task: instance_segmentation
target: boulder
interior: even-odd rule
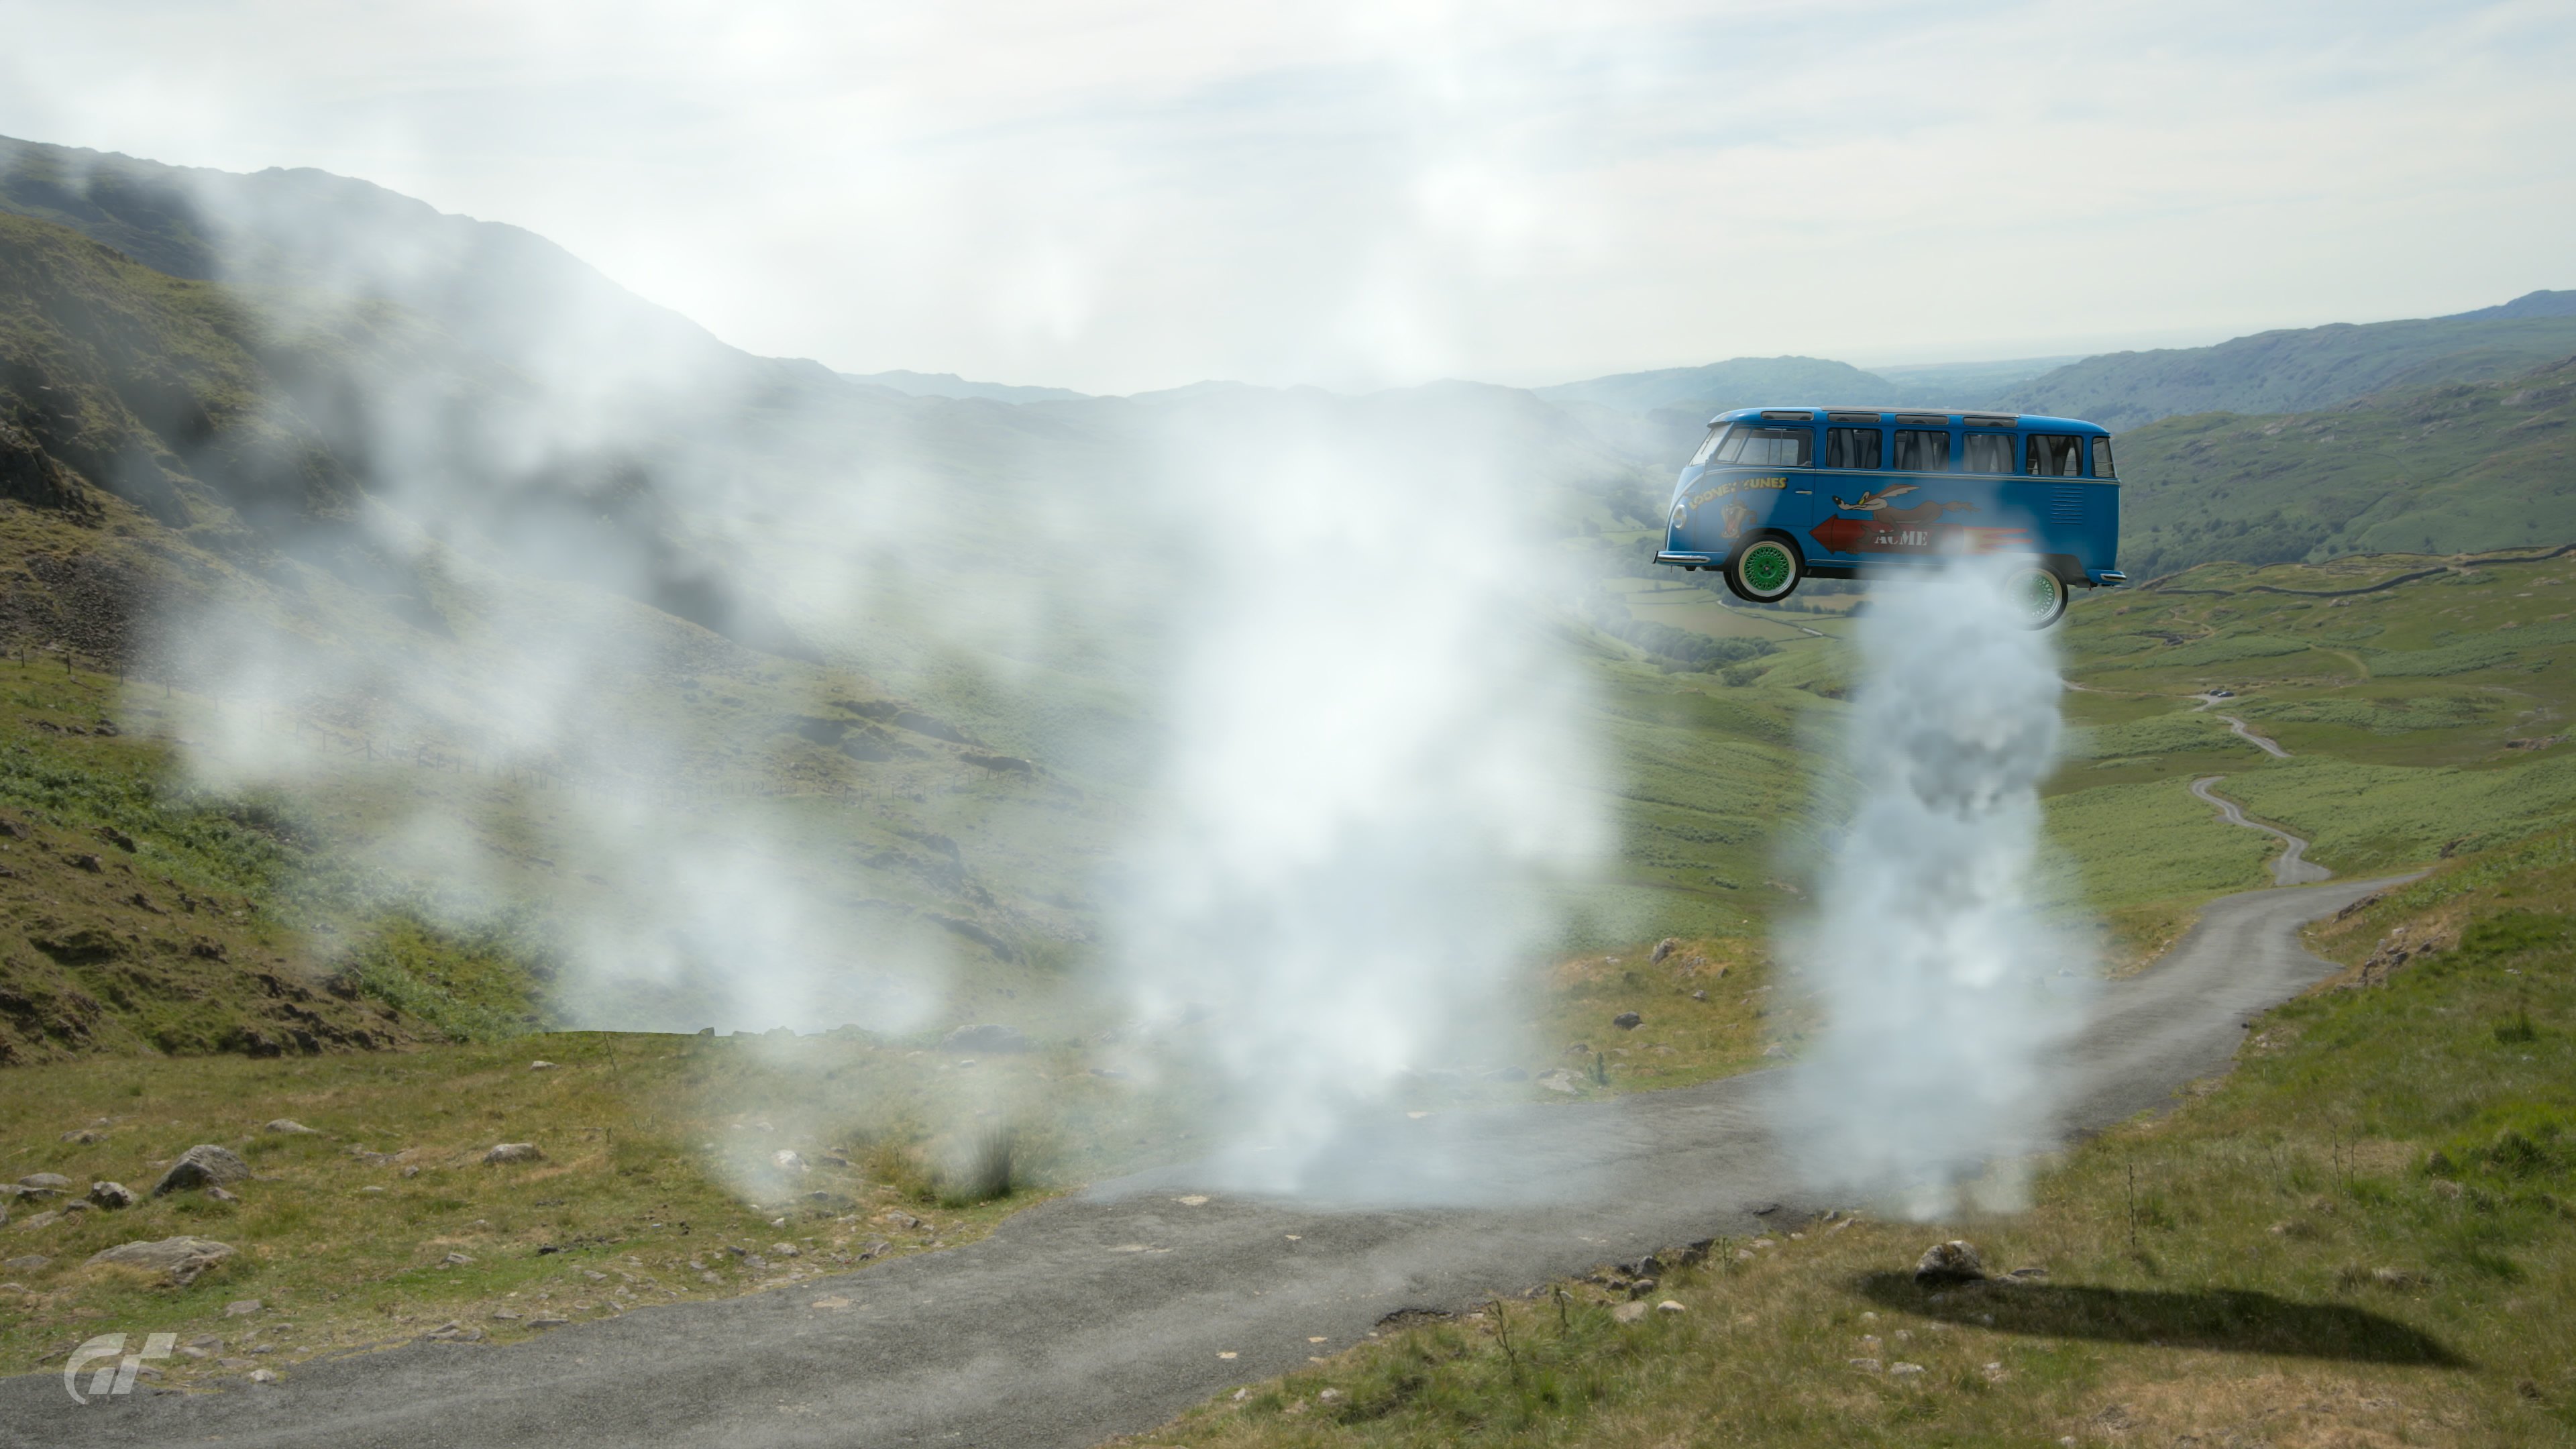
[[[315,1134],[316,1130],[308,1127],[292,1119],[279,1118],[265,1124],[264,1130],[273,1134],[292,1135]]]
[[[1623,1324],[1632,1324],[1642,1321],[1650,1311],[1644,1302],[1631,1301],[1619,1304],[1611,1311],[1614,1321]]]
[[[86,1199],[96,1207],[112,1210],[130,1207],[140,1200],[139,1195],[123,1184],[111,1181],[92,1182]]]
[[[943,1050],[992,1054],[1022,1053],[1032,1049],[1032,1041],[1021,1032],[1006,1025],[994,1023],[959,1026],[944,1037],[941,1044]]]
[[[1962,1239],[1932,1245],[1922,1254],[1914,1270],[1915,1279],[1920,1283],[1956,1283],[1982,1279],[1986,1276],[1978,1249]]]
[[[249,1178],[252,1173],[247,1163],[229,1149],[216,1144],[200,1144],[189,1149],[176,1159],[151,1191],[154,1198],[176,1191],[218,1187]]]
[[[533,1143],[504,1143],[495,1145],[481,1159],[487,1164],[502,1164],[532,1162],[542,1160],[544,1155]]]
[[[128,1242],[96,1253],[87,1260],[90,1264],[113,1263],[134,1266],[165,1274],[172,1283],[184,1286],[191,1283],[201,1274],[233,1254],[233,1247],[210,1239],[182,1236],[160,1240]]]
[[[1666,960],[1681,944],[1676,938],[1667,938],[1658,942],[1651,952],[1650,961],[1655,964],[1659,964]]]
[[[22,1177],[18,1182],[23,1188],[59,1192],[67,1190],[71,1185],[71,1180],[63,1175],[49,1172],[41,1172]]]
[[[1642,1015],[1633,1011],[1619,1013],[1611,1023],[1620,1030],[1633,1030],[1642,1025]]]
[[[1568,1068],[1557,1068],[1540,1075],[1535,1079],[1538,1085],[1556,1092],[1574,1094],[1582,1090],[1582,1077]]]

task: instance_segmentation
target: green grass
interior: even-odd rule
[[[2258,1020],[2235,1071],[2167,1119],[2144,1119],[2075,1148],[2041,1175],[2033,1210],[2014,1218],[1908,1227],[1861,1219],[1789,1224],[1756,1242],[1720,1241],[1707,1265],[1666,1272],[1642,1300],[1683,1306],[1625,1326],[1610,1316],[1627,1278],[1613,1269],[1425,1327],[1384,1330],[1364,1346],[1186,1415],[1131,1442],[1195,1446],[1755,1443],[1817,1445],[2175,1442],[2564,1444],[2576,1430],[2576,931],[2576,846],[2562,833],[2542,847],[2457,863],[2438,878],[2326,928],[2319,946],[2355,962],[2394,926],[2457,931],[2456,944],[2365,990],[2324,990]],[[1954,1235],[1977,1241],[1991,1268],[2045,1267],[2044,1283],[1931,1292],[1907,1272],[1924,1244]],[[1899,1360],[1923,1367],[1909,1378],[1884,1371]]]
[[[527,1317],[603,1317],[640,1305],[754,1291],[879,1258],[964,1242],[1058,1187],[1134,1165],[1146,1148],[1204,1131],[1190,1101],[1089,1074],[1065,1052],[978,1060],[848,1036],[703,1038],[583,1033],[403,1052],[280,1060],[95,1058],[0,1072],[0,1170],[14,1178],[42,1170],[147,1189],[170,1158],[199,1141],[233,1145],[257,1172],[229,1204],[193,1192],[45,1223],[23,1202],[0,1234],[8,1256],[50,1260],[5,1269],[11,1313],[0,1317],[0,1362],[28,1368],[97,1331],[185,1329],[233,1336],[285,1318],[295,1331],[271,1336],[285,1363],[314,1352],[401,1340],[453,1319],[505,1340],[527,1335]],[[83,1261],[113,1243],[185,1233],[213,1238],[238,1250],[218,1272],[182,1289]],[[544,1161],[493,1167],[480,1155],[500,1141],[536,1143]],[[248,1324],[223,1321],[223,1304],[250,1297],[269,1307]],[[267,1133],[260,1124],[284,1116],[317,1130],[311,1137]],[[806,1166],[784,1171],[771,1160],[779,1149],[800,1152]]]

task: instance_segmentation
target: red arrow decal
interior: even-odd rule
[[[1862,520],[1840,517],[1834,517],[1821,522],[1810,530],[1810,536],[1827,552],[1850,553],[1872,530],[1872,525]]]

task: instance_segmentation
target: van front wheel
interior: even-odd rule
[[[1803,559],[1795,545],[1783,537],[1767,534],[1751,539],[1725,563],[1723,576],[1731,592],[1750,602],[1773,602],[1791,595],[1803,578]]]

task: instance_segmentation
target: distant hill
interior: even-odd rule
[[[630,395],[646,416],[666,412],[679,392],[701,390],[711,375],[750,388],[823,384],[832,375],[815,363],[758,358],[727,346],[694,321],[638,297],[556,244],[522,228],[449,214],[369,182],[309,169],[272,169],[248,175],[166,165],[115,154],[0,137],[0,211],[66,227],[169,276],[388,303],[429,322],[472,352],[509,367],[543,389]],[[621,376],[600,377],[601,359],[612,359]]]
[[[2506,303],[2448,316],[2440,320],[2478,320],[2576,316],[2576,290],[2537,290]]]
[[[1701,366],[1616,375],[1530,389],[1549,402],[1589,404],[1627,413],[1647,414],[1676,406],[1702,415],[1735,407],[1793,403],[1866,405],[1911,403],[1906,389],[1884,377],[1841,362],[1800,356],[1737,358]]]
[[[2576,315],[2549,312],[2533,299],[2572,295],[2542,292],[2482,315],[2265,332],[2202,348],[2113,353],[2091,357],[2004,391],[1991,405],[2024,412],[2084,418],[2119,431],[2167,417],[2214,412],[2269,414],[2326,408],[2384,390],[2493,379],[2576,353]]]
[[[1090,395],[1062,388],[991,383],[965,379],[953,373],[928,374],[901,369],[869,374],[839,374],[848,381],[887,388],[911,396],[929,396],[956,399],[983,399],[1015,404],[1044,401],[1071,401],[1084,399]]]
[[[2378,552],[2454,553],[2576,539],[2576,357],[2507,378],[2397,391],[2333,410],[2253,417],[2216,413],[2164,419],[2123,434],[2115,444],[2124,485],[2122,567],[2134,577],[2153,577],[2216,561],[2269,564]]]
[[[1905,406],[1940,406],[1946,408],[1986,408],[1997,393],[2083,359],[2081,354],[2042,358],[1883,366],[1874,371],[1909,392]]]

